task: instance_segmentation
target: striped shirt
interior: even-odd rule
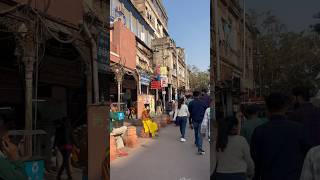
[[[320,146],[318,146],[313,148],[308,152],[308,153],[305,159],[305,160],[301,176],[300,180],[320,180]]]

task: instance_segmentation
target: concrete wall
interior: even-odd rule
[[[125,60],[125,67],[131,69],[131,70],[135,70],[136,66],[136,42],[135,35],[127,28],[125,26],[121,21],[118,21],[114,23],[114,28],[112,34],[112,41],[111,43],[115,46],[119,47],[119,54],[120,58],[124,58]],[[114,62],[118,63],[116,59],[111,59],[112,62]]]

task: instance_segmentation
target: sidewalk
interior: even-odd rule
[[[139,147],[132,149],[128,149],[129,155],[128,157],[120,158],[111,162],[111,179],[121,180],[134,179],[141,180],[139,179],[150,180],[179,180],[184,178],[187,180],[206,180],[210,179],[209,173],[210,169],[210,148],[207,139],[204,139],[204,148],[207,154],[203,156],[197,154],[197,149],[194,144],[193,130],[189,128],[187,130],[187,142],[181,143],[179,140],[180,135],[179,128],[171,124],[166,127],[161,129],[159,135],[156,139],[139,139]]]

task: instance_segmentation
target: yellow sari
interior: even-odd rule
[[[146,133],[150,133],[152,136],[153,138],[155,135],[155,133],[158,129],[158,125],[154,122],[152,120],[147,110],[144,110],[142,114],[142,121],[145,134]]]

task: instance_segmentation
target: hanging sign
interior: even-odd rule
[[[150,82],[152,83],[151,84],[150,89],[161,89],[161,82],[159,81],[154,80]]]
[[[161,79],[161,87],[168,87],[168,78],[166,76],[162,76]]]
[[[160,70],[160,74],[163,76],[167,76],[168,70],[167,72],[167,67],[161,67]]]
[[[149,86],[151,81],[150,76],[144,73],[141,73],[140,78],[140,82],[142,85]]]

